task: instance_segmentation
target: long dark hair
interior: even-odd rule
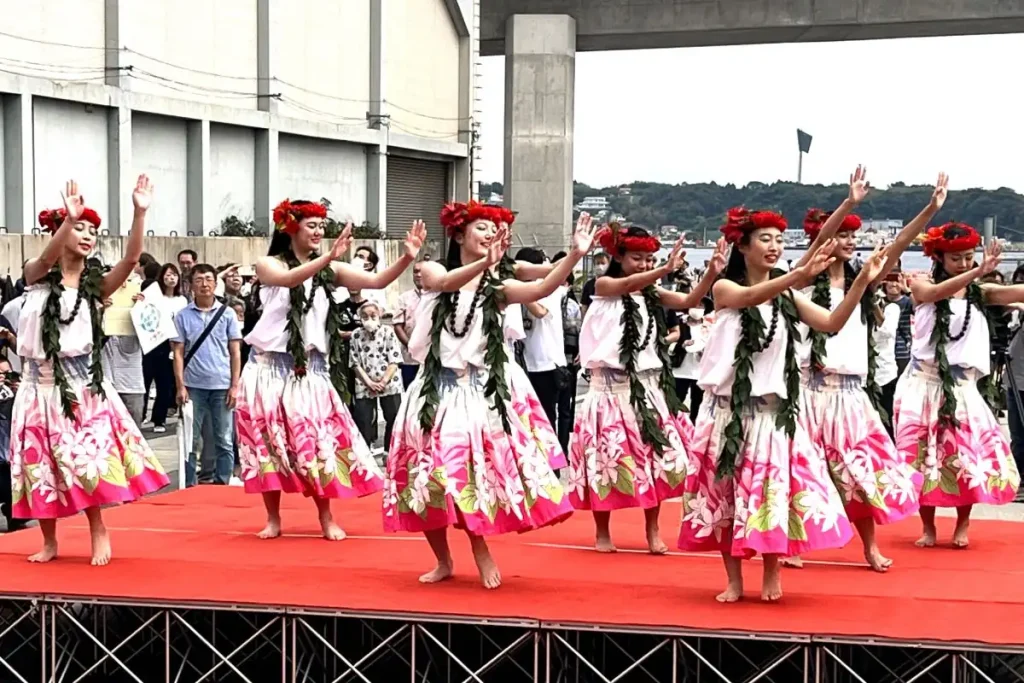
[[[272,226],[273,232],[267,254],[273,257],[281,256],[292,249],[292,239],[291,235],[276,229],[276,226]],[[313,204],[314,202],[303,199],[291,201],[292,206],[299,206]]]
[[[604,276],[607,277],[618,278],[626,276],[623,271],[621,259],[625,256],[625,252],[620,249],[614,253],[611,251],[607,252],[611,259],[607,270]],[[625,229],[625,237],[635,237],[648,238],[652,235],[646,230],[637,226],[632,226]]]
[[[166,286],[164,282],[164,278],[167,272],[173,271],[178,277],[177,282],[173,288],[171,296],[177,297],[182,295],[181,289],[182,285],[181,278],[181,274],[179,269],[174,263],[167,263],[160,267],[156,280],[159,284],[161,292],[166,296]]]
[[[746,232],[733,247],[730,252],[729,259],[721,277],[743,286],[747,286],[747,270],[744,255],[739,251],[739,246],[747,246],[750,244],[752,232]]]

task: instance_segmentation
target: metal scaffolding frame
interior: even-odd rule
[[[630,627],[416,614],[358,612],[233,605],[181,604],[51,596],[0,597],[0,681],[59,683],[159,683],[243,682],[326,683],[409,681],[413,683],[634,683],[1024,683],[1024,647],[994,647],[965,643],[911,643],[868,638],[834,638],[780,634]]]

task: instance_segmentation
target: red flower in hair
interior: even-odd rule
[[[752,212],[743,207],[735,207],[727,211],[726,222],[720,229],[728,243],[737,243],[744,235],[761,228],[775,228],[781,231],[786,230],[788,223],[781,214],[765,210],[761,210]]]
[[[808,210],[804,220],[804,229],[805,233],[812,241],[817,238],[823,225],[834,212],[827,212],[820,209],[813,208]],[[842,224],[838,231],[858,231],[862,226],[862,221],[860,217],[854,214],[848,214],[843,220]]]
[[[924,255],[934,258],[940,254],[971,250],[975,249],[981,242],[981,236],[974,228],[964,223],[954,222],[949,222],[941,226],[928,228],[923,243]],[[956,236],[946,236],[947,231],[956,228],[966,233]]]
[[[42,230],[52,235],[57,231],[65,219],[67,213],[65,208],[59,208],[57,209],[45,209],[39,213],[38,220],[40,226]],[[96,211],[90,208],[84,207],[79,220],[84,222],[88,222],[99,228],[102,222],[100,217]]]
[[[276,229],[289,235],[293,235],[297,232],[301,220],[307,218],[327,218],[327,206],[314,202],[294,204],[288,199],[284,199],[273,211],[272,218]]]
[[[469,224],[479,220],[489,220],[497,225],[503,223],[510,225],[515,221],[515,214],[510,210],[502,206],[483,204],[471,199],[468,203],[452,202],[445,205],[440,212],[440,223],[445,229],[448,237],[452,237],[466,228]]]
[[[627,235],[628,229],[622,227],[617,223],[612,223],[599,233],[599,242],[603,250],[610,255],[620,257],[629,252],[655,253],[662,247],[659,239],[650,235]]]

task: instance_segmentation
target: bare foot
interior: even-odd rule
[[[497,589],[501,584],[501,576],[497,566],[489,552],[485,550],[481,552],[474,552],[474,556],[483,586],[487,589]]]
[[[94,566],[106,566],[110,561],[112,553],[109,535],[105,527],[101,525],[93,529],[91,535],[92,555],[91,564]]]
[[[436,568],[424,574],[419,577],[419,583],[429,584],[441,582],[451,578],[453,574],[453,565],[450,559],[447,563],[439,563]]]
[[[28,562],[39,563],[43,563],[48,562],[56,558],[58,553],[57,541],[49,542],[44,542],[42,549],[38,552],[28,557]]]
[[[278,538],[281,534],[281,522],[279,517],[277,518],[268,518],[266,526],[256,535],[261,539],[271,539]]]
[[[719,603],[732,603],[740,601],[743,596],[743,588],[742,584],[734,584],[730,582],[726,590],[715,597]]]
[[[609,536],[605,536],[597,535],[595,546],[598,552],[605,553],[613,553],[617,552],[617,549]]]
[[[781,582],[781,572],[778,566],[772,568],[766,564],[764,570],[761,599],[765,602],[777,602],[782,598],[783,594]]]
[[[967,549],[969,544],[968,536],[969,526],[969,519],[961,523],[962,522],[958,522],[953,535],[952,544],[953,548],[958,549]]]
[[[782,566],[791,568],[796,569],[800,569],[805,568],[801,557],[797,556],[792,556],[790,557],[780,558],[779,562],[780,562]]]
[[[346,532],[334,522],[333,517],[329,516],[326,516],[321,518],[320,522],[322,527],[322,532],[325,539],[332,541],[339,541],[344,540],[347,536]]]
[[[883,556],[876,546],[875,548],[865,549],[865,558],[872,570],[881,573],[887,572],[894,562],[891,559]]]
[[[668,547],[662,540],[657,529],[648,531],[648,539],[649,553],[656,555],[665,555],[668,551]]]
[[[936,531],[935,527],[925,527],[922,536],[915,543],[916,546],[921,548],[932,547],[936,546]]]

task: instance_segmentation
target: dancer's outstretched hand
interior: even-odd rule
[[[413,222],[412,226],[405,239],[404,244],[405,255],[414,260],[417,256],[425,241],[427,233],[425,223],[418,219]]]
[[[804,276],[809,280],[814,278],[829,267],[836,260],[832,255],[836,243],[835,239],[830,239],[821,246],[804,265],[794,270],[801,271]]]
[[[986,247],[983,261],[979,269],[979,278],[996,270],[1001,260],[1003,249],[1002,241],[994,238]]]
[[[332,260],[337,260],[348,251],[352,241],[352,226],[351,222],[346,222],[345,226],[338,238],[337,237],[332,246],[331,255]]]
[[[881,273],[885,266],[891,245],[883,245],[879,243],[862,266],[862,274],[869,282],[873,282]]]
[[[707,271],[713,278],[723,271],[728,261],[730,250],[730,246],[723,236],[718,240],[713,254],[708,265]]]
[[[489,244],[485,258],[488,267],[492,267],[500,262],[510,243],[510,235],[508,226],[503,223],[498,228],[496,233],[492,238]]]
[[[683,243],[686,236],[682,234],[673,247],[672,251],[669,256],[667,262],[668,270],[670,273],[679,270],[685,260],[685,256],[686,252],[683,249]]]
[[[136,187],[133,192],[132,197],[135,208],[140,211],[145,212],[151,206],[154,187],[147,175],[143,174],[138,178]]]
[[[69,180],[66,184],[65,190],[61,195],[64,203],[66,214],[66,219],[73,223],[77,222],[81,217],[84,211],[84,201],[82,197],[79,193],[79,189],[76,180]]]
[[[849,199],[856,204],[860,204],[871,190],[871,186],[867,179],[866,167],[858,166],[856,170],[850,177]]]
[[[592,247],[594,242],[596,226],[589,213],[583,211],[579,217],[573,237],[573,248],[575,252],[581,256],[589,252]]]
[[[929,207],[934,211],[940,210],[946,201],[948,193],[948,185],[949,179],[946,173],[940,171],[937,182],[929,203]]]

